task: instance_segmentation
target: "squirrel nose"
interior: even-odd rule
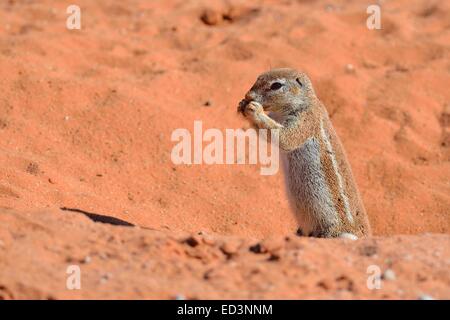
[[[245,100],[250,101],[256,100],[256,96],[254,92],[250,91],[248,92],[247,92],[245,96]]]

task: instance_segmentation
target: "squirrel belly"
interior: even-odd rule
[[[321,231],[330,230],[338,225],[339,221],[335,210],[330,191],[327,185],[326,179],[321,167],[320,146],[319,142],[313,138],[309,138],[303,145],[292,151],[286,153],[281,152],[283,158],[286,186],[290,205],[297,219],[299,227],[304,235],[320,236]]]

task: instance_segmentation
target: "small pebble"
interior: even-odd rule
[[[367,68],[368,69],[372,69],[377,68],[378,65],[375,62],[366,60],[367,61],[363,61],[363,67]]]
[[[186,300],[186,297],[182,294],[176,294],[175,296],[175,300]]]
[[[263,240],[261,244],[264,249],[262,250],[271,253],[277,252],[281,250],[284,246],[284,242],[282,238],[270,238]]]
[[[101,283],[105,283],[110,279],[112,278],[112,274],[110,273],[106,273],[102,275],[100,281]]]
[[[222,21],[222,17],[219,12],[213,10],[207,9],[202,14],[200,18],[203,23],[209,26],[213,26],[218,24]]]
[[[108,257],[109,256],[105,253],[103,252],[99,252],[101,253],[98,253],[98,255],[102,260],[106,260]]]
[[[205,234],[202,235],[202,240],[206,245],[210,245],[211,246],[215,244],[215,240],[212,236]]]
[[[346,72],[349,73],[354,73],[355,71],[355,67],[351,64],[347,64],[345,67]]]
[[[418,296],[418,299],[421,300],[436,300],[433,297],[427,294],[422,294]]]
[[[384,272],[383,277],[383,279],[390,281],[392,281],[396,280],[396,276],[394,271],[392,269],[388,269]]]
[[[249,250],[252,252],[257,254],[266,253],[265,248],[262,247],[260,243],[257,243],[257,244],[250,246]]]
[[[185,243],[192,247],[196,247],[198,244],[199,246],[200,240],[198,236],[191,236],[184,240]]]
[[[221,250],[226,254],[232,256],[230,255],[234,255],[238,252],[241,245],[241,243],[237,241],[234,241],[230,240],[226,242],[221,246]]]

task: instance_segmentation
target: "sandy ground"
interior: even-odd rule
[[[187,298],[417,298],[423,294],[450,299],[450,3],[437,1],[382,1],[382,30],[366,29],[368,1],[148,1],[76,0],[82,11],[82,30],[66,30],[66,4],[59,1],[8,0],[0,2],[0,284],[0,298]],[[193,120],[203,120],[203,128],[249,128],[247,122],[236,114],[237,104],[260,72],[283,65],[307,71],[345,146],[376,237],[353,242],[294,237],[296,225],[288,207],[282,175],[261,176],[256,165],[173,165],[171,133],[178,128],[193,130]],[[367,290],[367,267],[372,264],[395,271],[395,280],[384,281],[382,290]],[[66,267],[80,263],[83,275],[83,290],[66,290]],[[62,211],[63,207],[120,219],[136,227],[116,226],[92,222],[81,213]],[[255,253],[249,248],[262,241],[274,242],[280,253]],[[184,242],[191,235],[210,239],[205,244],[202,239]]]
[[[172,233],[121,226],[112,227],[101,223],[95,223],[79,214],[63,212],[36,211],[25,213],[2,210],[2,225],[11,232],[1,229],[0,262],[0,298],[65,299],[81,298],[194,299],[204,298],[215,299],[313,299],[404,299],[449,298],[449,277],[448,272],[450,248],[442,245],[450,240],[448,235],[374,237],[357,241],[298,237],[294,235],[269,237],[263,240],[237,236],[218,236],[205,233],[200,234]],[[70,288],[73,272],[70,268],[75,265],[80,268],[80,290],[68,290],[66,286],[68,279]],[[369,290],[368,285],[377,284],[374,279],[379,279],[379,289]],[[375,277],[374,268],[379,268],[380,273]]]

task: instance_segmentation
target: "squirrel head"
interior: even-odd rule
[[[315,94],[311,82],[306,74],[293,69],[284,68],[273,69],[260,75],[253,86],[247,93],[244,100],[246,102],[255,101],[260,103],[266,111],[282,114],[287,114],[296,111],[304,110],[309,107],[315,98]]]

